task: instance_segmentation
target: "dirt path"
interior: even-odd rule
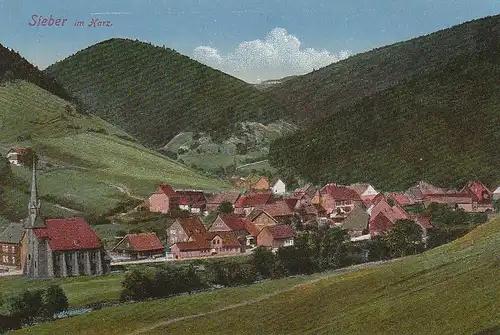
[[[332,276],[342,274],[350,273],[361,269],[373,267],[388,262],[386,261],[379,261],[381,262],[376,262],[361,264],[341,269],[335,270],[324,276],[299,284],[293,286],[289,288],[278,290],[272,293],[264,295],[255,299],[247,300],[218,309],[207,312],[189,315],[158,322],[149,326],[140,328],[132,332],[128,333],[128,335],[133,335],[146,334],[160,327],[169,325],[178,322],[197,318],[218,313],[232,309],[254,304],[268,299],[286,292],[292,291],[302,286],[311,284]]]
[[[125,185],[121,184],[120,185],[111,183],[105,182],[106,185],[113,187],[117,189],[121,192],[132,198],[139,200],[144,200],[144,198],[142,197],[136,196],[132,194],[131,193],[130,191]]]

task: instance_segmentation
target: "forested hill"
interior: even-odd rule
[[[245,120],[263,122],[277,120],[285,115],[284,109],[271,98],[267,92],[261,92],[253,86],[233,77],[199,63],[169,48],[153,46],[147,43],[125,39],[110,39],[87,48],[49,67],[46,72],[52,75],[72,94],[106,120],[121,127],[150,147],[161,147],[177,134],[186,131],[203,131],[211,134],[215,138],[229,136],[237,122]]]
[[[481,52],[496,52],[500,47],[500,39],[497,28],[500,21],[500,15],[475,20],[427,35],[355,55],[346,59],[302,76],[296,76],[279,84],[270,86],[267,91],[273,92],[281,103],[290,109],[293,119],[311,123],[327,116],[335,114],[341,109],[357,102],[365,97],[401,84],[408,80],[439,71],[457,59],[461,60]]]
[[[376,88],[394,79],[400,83],[374,93],[361,90],[365,96],[351,104],[341,105],[336,99],[336,93],[317,95],[313,97],[316,104],[325,117],[296,133],[277,140],[271,147],[270,159],[272,164],[292,175],[298,175],[313,182],[322,183],[329,181],[348,184],[353,182],[368,181],[383,189],[403,189],[421,179],[442,185],[459,186],[471,179],[478,179],[490,184],[500,183],[500,153],[498,146],[500,138],[500,15],[465,24],[430,36],[427,40],[434,50],[444,49],[439,54],[446,55],[437,65],[424,57],[420,59],[420,68],[415,69],[413,77],[403,81],[398,59],[407,59],[409,50],[418,40],[411,41],[392,47],[394,52],[385,61],[394,63],[393,74],[387,73],[387,79],[371,82]],[[318,86],[327,87],[329,71],[335,72],[335,68],[303,77],[303,85],[312,80]],[[451,45],[445,40],[441,43],[440,36],[453,36],[455,44]],[[379,52],[374,50],[372,63],[376,64]],[[363,55],[369,60],[370,53]],[[300,79],[293,79],[300,84]]]
[[[13,50],[7,48],[0,44],[0,83],[6,82],[15,79],[21,79],[32,83],[66,100],[71,100],[69,94],[52,78],[41,71],[29,62],[18,53]]]

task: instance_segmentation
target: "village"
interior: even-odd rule
[[[36,164],[33,160],[30,196],[27,218],[21,222],[11,223],[0,235],[0,268],[4,274],[23,274],[32,278],[45,278],[103,274],[111,272],[111,265],[127,261],[138,263],[145,262],[236,256],[250,253],[257,247],[263,247],[275,252],[282,247],[293,246],[300,226],[314,226],[337,227],[344,229],[353,243],[362,242],[387,233],[400,220],[410,220],[420,228],[423,245],[434,228],[430,218],[415,211],[416,207],[427,208],[433,204],[442,204],[452,209],[469,213],[494,213],[494,200],[500,199],[500,187],[493,192],[479,181],[470,181],[459,190],[441,188],[422,181],[405,191],[394,193],[380,193],[370,184],[339,185],[332,183],[320,186],[308,184],[292,191],[288,190],[284,181],[279,178],[271,179],[254,174],[244,178],[233,178],[234,191],[211,193],[200,190],[174,189],[170,184],[161,184],[135,209],[163,215],[174,212],[181,213],[160,237],[155,232],[127,233],[111,248],[106,249],[92,226],[81,217],[46,219],[43,215],[38,194]],[[12,165],[23,165],[23,157],[29,150],[10,150],[7,157]],[[210,216],[214,218],[208,222],[202,220]]]

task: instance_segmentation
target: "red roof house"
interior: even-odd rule
[[[272,247],[274,249],[287,246],[292,246],[294,243],[295,232],[293,230],[290,225],[278,225],[274,226],[268,226],[263,228],[257,237],[257,245],[260,246]]]
[[[179,204],[180,197],[174,189],[170,185],[166,184],[160,184],[152,196],[148,199],[149,207],[149,211],[154,212],[162,213],[166,214],[173,209],[177,209]]]
[[[320,204],[333,219],[333,216],[340,217],[340,216],[345,217],[353,208],[362,204],[362,200],[359,194],[355,190],[345,186],[340,186],[333,184],[328,184],[315,193],[312,202],[314,204]]]
[[[198,216],[186,218],[179,218],[166,230],[167,236],[167,242],[169,246],[170,246],[178,242],[188,242],[191,236],[196,235],[204,234],[208,231],[205,226]]]
[[[248,215],[255,207],[260,206],[267,204],[271,202],[273,198],[273,194],[270,192],[249,192],[248,194],[240,196],[235,203],[234,208],[234,213],[242,215]]]
[[[493,192],[488,189],[485,185],[480,182],[474,181],[476,182],[470,182],[466,185],[464,187],[461,191],[461,193],[465,193],[472,197],[473,204],[472,211],[477,212],[492,212],[494,208],[492,200],[493,196]]]
[[[176,192],[179,197],[179,209],[188,211],[193,214],[201,214],[205,208],[206,204],[206,199],[203,191],[187,190],[178,190]]]
[[[415,202],[406,195],[402,193],[393,193],[389,195],[390,196],[388,197],[395,201],[394,202],[400,206],[411,206],[415,204]]]
[[[155,233],[142,233],[140,234],[127,234],[110,252],[116,256],[123,256],[129,258],[136,259],[160,257],[164,256],[164,246]]]
[[[236,202],[240,196],[240,193],[236,192],[229,192],[225,193],[221,193],[215,194],[206,201],[206,207],[207,211],[211,212],[212,211],[216,211],[221,203],[225,202],[229,202],[230,203],[234,206]]]

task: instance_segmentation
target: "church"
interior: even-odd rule
[[[33,170],[30,201],[28,207],[28,216],[23,222],[25,232],[22,243],[22,255],[25,259],[23,271],[26,276],[33,278],[42,278],[63,277],[85,275],[98,275],[109,273],[109,259],[97,235],[87,222],[82,218],[44,219],[41,214],[40,205],[37,194],[36,163],[33,161]]]

